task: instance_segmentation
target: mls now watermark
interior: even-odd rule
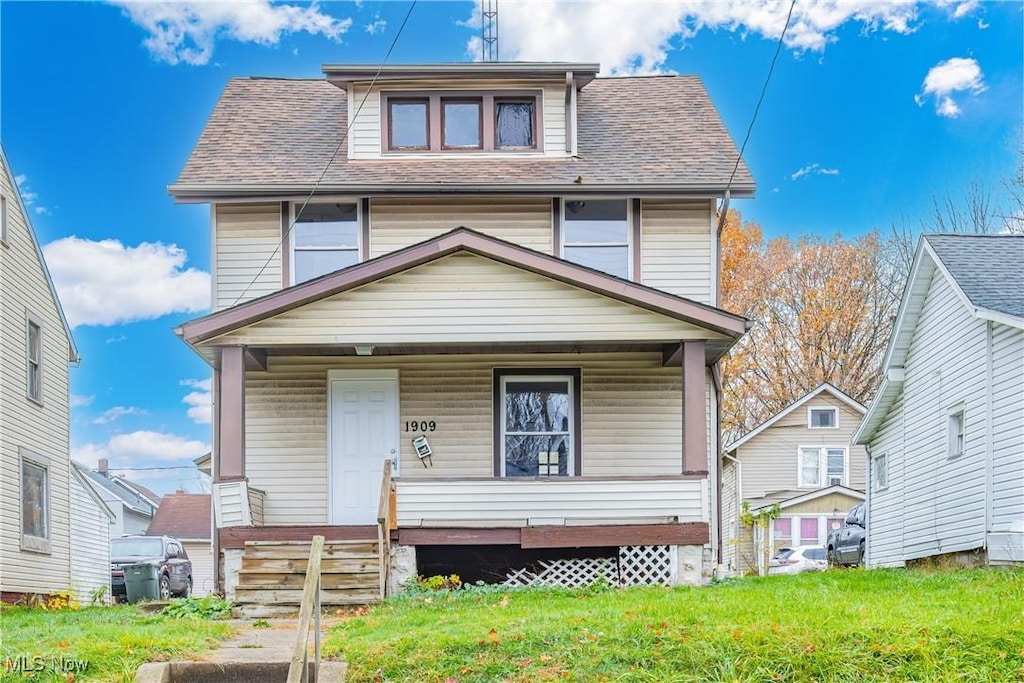
[[[46,657],[39,655],[23,655],[6,659],[3,667],[8,671],[16,673],[51,672],[64,674],[73,673],[81,673],[87,670],[89,664],[87,661],[63,656]]]

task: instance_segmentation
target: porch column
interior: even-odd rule
[[[682,469],[684,475],[708,475],[707,438],[707,411],[705,391],[705,343],[701,341],[687,341],[682,343],[682,365],[683,442]]]
[[[245,480],[245,361],[244,346],[226,346],[221,349],[221,366],[218,376],[218,385],[217,424],[219,435],[217,442],[219,446],[217,482]]]

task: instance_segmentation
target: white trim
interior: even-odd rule
[[[862,501],[866,499],[866,494],[854,489],[844,486],[830,486],[807,492],[782,501],[777,501],[750,508],[754,512],[768,508],[776,504],[782,509],[808,502],[824,496],[836,493],[857,499]]]
[[[963,456],[966,452],[967,439],[966,418],[966,406],[963,400],[947,408],[946,415],[946,459],[957,459]],[[953,425],[953,418],[959,416],[961,438],[962,442],[961,450],[954,452],[953,435],[952,429]]]
[[[562,431],[550,432],[537,432],[538,435],[556,435],[566,434],[567,452],[567,460],[566,477],[575,477],[575,440],[577,436],[575,432],[576,418],[574,411],[576,392],[580,390],[575,385],[575,377],[570,374],[543,373],[542,369],[538,368],[538,374],[523,375],[517,374],[504,374],[500,376],[498,397],[500,401],[499,412],[499,428],[500,476],[507,479],[505,446],[506,424],[505,399],[506,385],[509,380],[514,382],[529,381],[565,381],[568,388],[568,420],[569,428],[566,433]],[[543,477],[557,477],[561,475],[537,475]]]
[[[44,365],[45,351],[45,342],[44,325],[42,319],[30,311],[26,310],[25,319],[25,385],[26,397],[31,401],[39,405],[44,405],[45,392],[44,387],[45,369]],[[38,337],[37,344],[38,358],[33,360],[31,342],[31,330],[33,326],[38,330]],[[32,395],[31,388],[31,380],[33,363],[35,364],[38,374],[38,395]]]
[[[561,243],[558,247],[558,257],[586,268],[593,268],[565,258],[565,247],[589,248],[594,247],[618,247],[627,246],[627,274],[624,278],[633,281],[636,275],[633,271],[633,265],[635,249],[639,249],[640,245],[633,245],[633,197],[595,196],[588,196],[581,198],[562,195],[560,199],[560,233]],[[625,201],[626,209],[625,225],[626,231],[626,242],[600,242],[566,243],[566,205],[571,201],[578,201],[585,202],[590,200],[597,201]]]
[[[880,492],[889,489],[889,467],[888,452],[883,452],[876,455],[872,455],[870,459],[869,466],[871,477],[869,488],[872,492]],[[881,468],[884,473],[884,484],[879,484],[878,469],[878,463],[885,465]]]
[[[362,196],[353,196],[330,195],[308,200],[309,205],[337,203],[354,203],[356,208],[355,227],[355,248],[341,247],[323,247],[301,248],[305,251],[330,251],[343,252],[354,251],[356,258],[355,265],[363,262],[362,225]],[[304,201],[288,201],[289,207],[287,243],[289,271],[288,276],[288,285],[293,286],[329,274],[325,273],[300,281],[296,281],[296,265],[294,240],[295,236],[296,216],[297,205],[301,206]]]
[[[837,406],[823,405],[809,405],[807,409],[807,428],[816,430],[821,429],[839,429],[839,410]],[[816,410],[821,411],[829,410],[833,412],[834,416],[834,424],[831,426],[815,426],[812,422],[812,412]]]
[[[782,411],[773,416],[751,431],[725,447],[725,452],[732,452],[771,426],[803,405],[826,390],[836,398],[863,415],[868,411],[866,407],[828,382],[825,382],[795,401]]]
[[[845,483],[837,484],[831,484],[828,480],[828,450],[843,450],[843,468],[842,481],[846,483],[849,479],[849,448],[844,445],[798,445],[797,460],[797,489],[817,488],[835,486],[841,486],[845,487]],[[802,468],[802,456],[804,450],[818,450],[818,466],[819,476],[817,484],[805,484],[801,482]]]
[[[20,550],[44,554],[50,554],[52,548],[53,522],[51,514],[52,508],[52,478],[51,463],[49,458],[20,446],[18,464],[18,530],[19,546]],[[40,537],[25,533],[25,522],[24,517],[25,505],[24,474],[26,462],[43,471],[43,521],[45,536]]]
[[[399,380],[399,369],[377,368],[372,369],[332,369],[328,370],[328,380],[386,379]]]

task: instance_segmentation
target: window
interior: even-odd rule
[[[838,409],[834,407],[816,408],[813,407],[808,409],[808,427],[813,429],[826,428],[838,428]]]
[[[6,194],[0,191],[0,242],[7,242],[8,236],[8,204]]]
[[[496,145],[499,149],[518,148],[535,148],[534,132],[535,126],[534,110],[535,100],[503,100],[495,101],[495,125]]]
[[[386,111],[387,121],[382,124],[382,149],[388,152],[519,152],[542,151],[541,116],[542,94],[538,91],[481,92],[467,91],[388,93],[382,95],[382,109]]]
[[[50,552],[49,535],[49,492],[48,459],[22,449],[21,458],[21,545],[23,549],[41,552]]]
[[[877,491],[886,489],[888,486],[888,477],[887,454],[882,453],[872,457],[872,478],[873,490]]]
[[[26,344],[26,383],[27,397],[40,403],[43,397],[42,386],[42,327],[35,319],[31,318],[27,321]]]
[[[623,278],[630,278],[630,246],[629,242],[630,224],[628,199],[568,199],[563,202],[563,258],[570,261]]]
[[[478,99],[447,99],[442,99],[442,117],[443,137],[442,148],[447,149],[481,149],[483,133],[482,116],[482,101]]]
[[[817,517],[804,517],[800,519],[800,540],[799,545],[815,545],[819,543],[819,521]]]
[[[948,421],[948,453],[949,457],[957,457],[962,455],[965,451],[965,412],[962,405],[950,410]]]
[[[360,223],[358,202],[338,202],[334,203],[311,203],[302,208],[292,227],[292,283],[297,284],[358,263]],[[293,210],[298,213],[302,205],[294,205]]]
[[[572,476],[579,474],[576,462],[579,432],[578,371],[529,371],[527,375],[520,371],[498,370],[496,374],[498,414],[497,446],[500,450],[499,455],[500,474],[505,477]]]
[[[429,100],[424,98],[413,100],[389,100],[389,130],[388,147],[393,150],[424,150],[429,149]]]
[[[792,519],[787,517],[780,517],[772,520],[772,535],[773,541],[772,548],[775,549],[793,544],[792,543]]]
[[[845,447],[800,447],[798,457],[798,487],[815,487],[841,485],[846,485],[846,468],[847,452]]]

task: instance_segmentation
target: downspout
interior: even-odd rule
[[[864,539],[865,541],[865,551],[864,562],[865,568],[871,568],[871,547],[872,549],[870,529],[873,505],[872,497],[873,485],[873,477],[872,456],[870,444],[863,444],[867,456],[866,479],[866,489],[865,494],[866,506]]]
[[[994,382],[993,329],[993,321],[986,321],[986,379],[985,384],[986,390],[985,469],[985,526],[983,543],[987,554],[989,545],[988,537],[992,530],[992,524],[994,516],[993,504],[994,500],[993,490],[994,482],[993,415],[994,405],[993,390]]]
[[[723,480],[721,466],[721,408],[722,386],[719,366],[717,360],[711,367],[711,374],[713,382],[715,403],[714,450],[715,455],[714,470],[715,482],[714,480],[715,501],[712,511],[715,517],[714,521],[715,551],[717,564],[721,566],[723,559],[723,549],[722,539],[723,523],[721,511],[721,507]]]
[[[726,189],[724,195],[721,208],[719,214],[715,244],[715,255],[716,261],[714,271],[715,299],[714,304],[716,307],[720,305],[721,291],[720,292],[721,282],[721,236],[726,221],[730,203],[731,191]]]

